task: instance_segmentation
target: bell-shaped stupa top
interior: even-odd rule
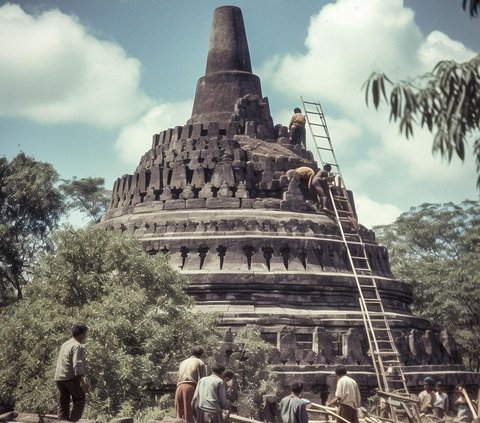
[[[241,9],[233,6],[223,6],[215,9],[213,18],[206,69],[206,74],[198,80],[192,114],[189,124],[215,122],[224,123],[231,122],[237,100],[247,95],[257,96],[262,99],[261,85],[259,77],[252,74],[251,63],[245,29]]]

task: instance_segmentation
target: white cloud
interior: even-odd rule
[[[415,138],[407,141],[399,132],[398,123],[389,122],[387,108],[378,111],[366,106],[362,86],[373,71],[384,71],[392,80],[400,80],[430,71],[439,60],[467,61],[476,53],[437,30],[424,37],[415,21],[413,11],[405,7],[402,0],[338,0],[323,7],[318,14],[311,18],[305,43],[307,50],[305,54],[277,55],[262,65],[260,71],[266,90],[276,90],[293,98],[302,95],[308,100],[319,98],[325,111],[334,147],[349,188],[362,195],[363,207],[379,207],[389,216],[412,205],[427,201],[458,201],[475,195],[475,165],[469,156],[464,164],[455,159],[449,164],[431,153],[433,135],[427,131],[415,128]],[[370,212],[360,212],[361,219],[369,219]]]
[[[152,108],[136,121],[122,128],[116,141],[116,148],[120,155],[121,159],[130,164],[134,165],[138,164],[140,157],[151,148],[152,140],[153,135],[169,128],[173,128],[186,122],[190,117],[192,111],[193,99],[181,102],[160,104]]]
[[[0,90],[2,94],[2,101],[0,105],[0,115],[25,117],[41,123],[65,123],[76,122],[108,127],[115,127],[138,116],[152,103],[141,91],[139,87],[140,75],[140,63],[137,59],[128,57],[123,49],[116,44],[98,39],[89,34],[76,18],[62,13],[58,10],[51,10],[36,16],[28,15],[17,5],[7,3],[0,8],[0,25],[2,32],[0,39]]]
[[[468,60],[476,54],[468,49],[460,42],[452,40],[446,35],[438,31],[434,31],[430,33],[421,46],[418,52],[419,59],[426,69],[432,69],[439,61],[447,59],[462,62]]]
[[[371,199],[366,194],[355,195],[355,203],[359,221],[365,226],[370,228],[377,225],[391,224],[402,212],[402,210],[396,206],[391,204],[378,202]]]

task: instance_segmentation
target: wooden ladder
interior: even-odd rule
[[[332,208],[347,254],[350,269],[354,276],[358,290],[360,308],[367,336],[370,353],[377,378],[379,390],[385,394],[387,402],[390,406],[392,417],[395,422],[406,417],[412,422],[421,422],[417,404],[410,397],[402,367],[390,326],[370,263],[364,242],[359,232],[359,228],[349,195],[345,185],[345,181],[336,158],[323,111],[319,102],[308,102],[301,98],[305,114],[321,165],[330,164],[334,173],[338,176],[339,183],[330,188],[329,193]]]

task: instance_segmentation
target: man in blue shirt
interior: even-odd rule
[[[306,407],[309,401],[299,397],[303,389],[303,382],[293,382],[291,388],[291,394],[283,398],[280,402],[279,407],[282,420],[283,423],[308,423],[308,416],[307,412]]]
[[[231,404],[226,397],[226,387],[222,378],[222,375],[225,370],[225,366],[217,364],[212,369],[212,375],[200,379],[197,385],[192,401],[192,405],[195,411],[196,419],[196,423],[222,423],[223,421],[222,410],[228,410]]]

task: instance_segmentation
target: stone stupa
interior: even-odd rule
[[[378,383],[368,354],[368,346],[359,307],[356,283],[347,263],[345,251],[336,222],[330,216],[317,212],[299,181],[286,177],[287,171],[302,166],[318,167],[311,152],[298,145],[292,145],[287,126],[274,125],[270,113],[268,99],[263,96],[259,77],[253,74],[241,10],[231,5],[215,9],[205,75],[198,80],[192,115],[187,124],[153,134],[152,146],[142,157],[133,175],[124,175],[115,182],[110,206],[101,224],[104,228],[134,234],[148,254],[169,254],[171,265],[189,278],[188,292],[195,300],[197,309],[221,313],[220,328],[225,330],[230,342],[238,329],[248,324],[257,325],[266,341],[272,344],[271,364],[285,384],[292,378],[303,378],[306,385],[306,395],[324,400],[330,388],[329,376],[336,364],[345,363],[365,393]],[[451,386],[461,380],[470,385],[479,382],[478,375],[467,371],[462,365],[457,346],[449,333],[425,319],[411,314],[412,292],[410,285],[395,279],[390,270],[387,250],[376,242],[374,233],[361,226],[361,232],[390,323],[408,382],[413,391],[419,391],[422,379],[428,375]]]

